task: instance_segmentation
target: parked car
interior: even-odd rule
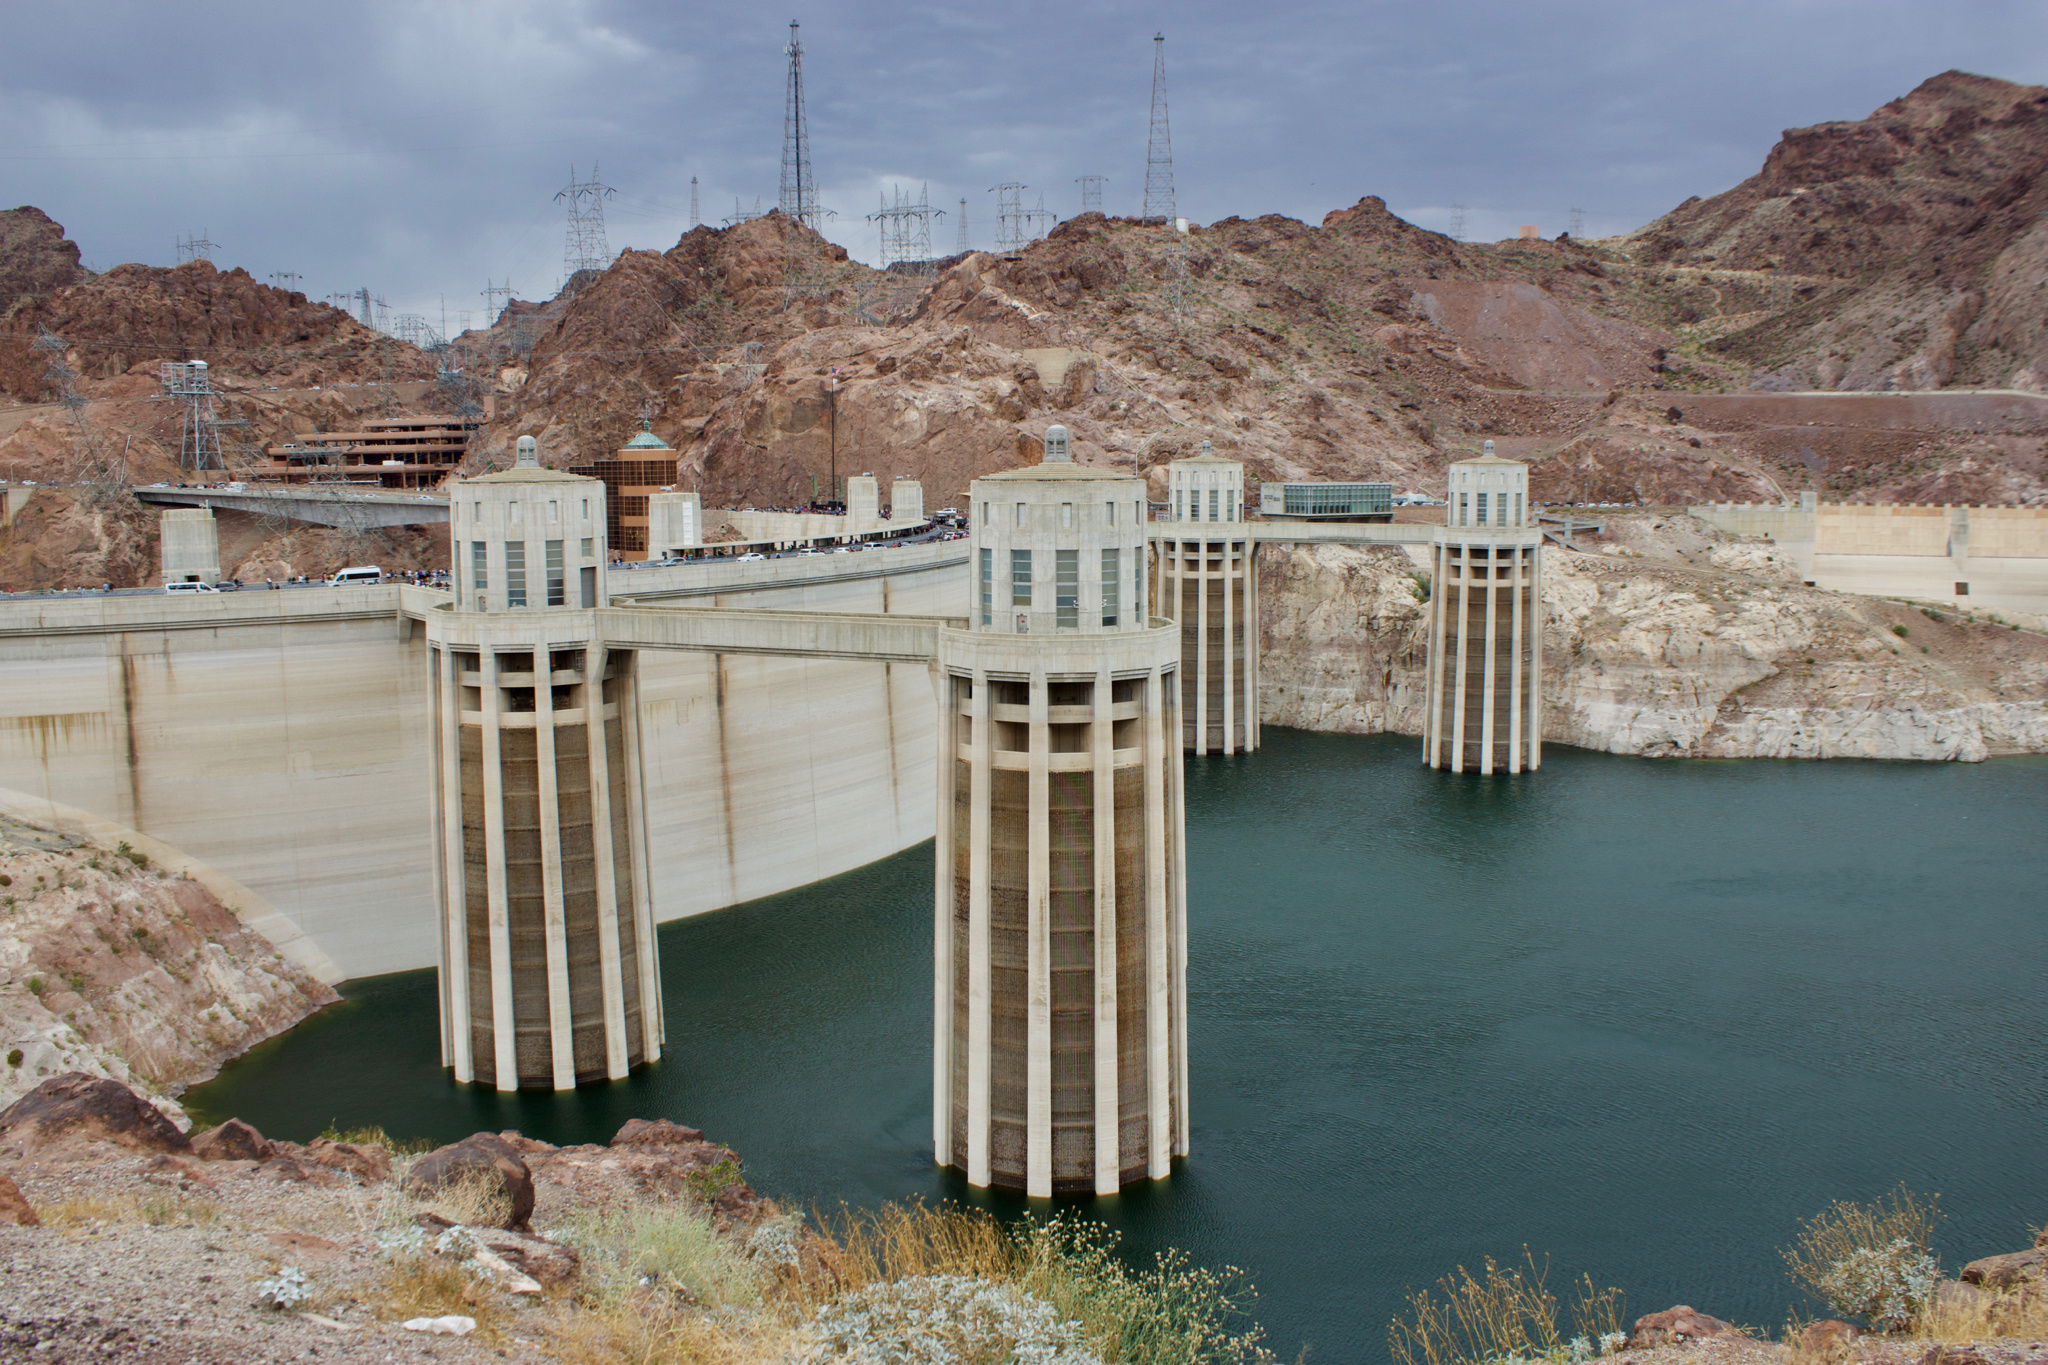
[[[219,591],[214,585],[195,581],[182,581],[164,583],[164,591],[168,594],[176,595],[195,594],[214,594]]]
[[[738,557],[739,562],[762,561],[766,559],[767,555],[757,552],[749,552]]]

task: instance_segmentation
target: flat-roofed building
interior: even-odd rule
[[[1289,519],[1338,521],[1392,521],[1394,486],[1382,483],[1329,483],[1285,482],[1260,484],[1260,515],[1270,520]]]

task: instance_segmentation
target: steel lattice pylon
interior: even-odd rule
[[[568,220],[565,241],[565,270],[570,277],[584,270],[605,270],[612,260],[604,221],[603,200],[616,192],[601,183],[597,165],[594,161],[589,181],[579,181],[572,165],[569,185],[555,196],[556,201],[567,203]]]
[[[1163,34],[1155,34],[1155,58],[1143,214],[1144,218],[1171,220],[1176,216],[1174,184],[1168,112]]]
[[[895,187],[893,198],[883,193],[877,213],[867,216],[877,224],[879,243],[879,268],[885,271],[898,264],[915,264],[929,273],[933,260],[931,241],[931,219],[945,217],[943,210],[934,210],[928,203],[928,187],[921,187],[919,200],[911,202],[901,187]]]
[[[1102,212],[1102,188],[1108,177],[1097,175],[1087,175],[1077,178],[1076,182],[1082,186],[1082,213]]]
[[[802,70],[802,49],[797,21],[790,21],[790,42],[785,50],[789,60],[786,95],[785,126],[779,207],[783,214],[816,231],[820,217],[809,147],[809,127],[805,111]]]

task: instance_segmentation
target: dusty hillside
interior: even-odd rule
[[[0,817],[0,1050],[0,1104],[8,1103],[52,1076],[77,1070],[132,1083],[167,1098],[214,1074],[221,1063],[336,999],[336,994],[281,957],[197,882],[163,874],[144,859]]]
[[[922,477],[931,496],[953,499],[974,476],[1033,458],[1045,424],[1065,422],[1081,458],[1153,466],[1209,441],[1266,477],[1381,477],[1424,489],[1484,435],[1571,432],[1610,388],[1725,379],[1733,372],[1685,367],[1656,321],[1661,300],[1625,279],[1626,257],[1574,243],[1461,244],[1402,222],[1371,197],[1312,226],[1280,217],[1221,222],[1184,236],[1157,226],[1084,214],[1010,257],[976,253],[950,263],[926,291],[844,260],[843,252],[775,215],[730,229],[696,228],[668,253],[629,252],[583,290],[535,345],[523,383],[501,406],[484,454],[500,459],[516,433],[535,432],[558,461],[617,444],[650,407],[657,432],[683,452],[686,473],[713,501],[789,503],[837,471]],[[1721,496],[1759,486],[1753,468],[1722,472],[1711,449],[1666,477],[1676,495]]]
[[[27,206],[0,212],[0,317],[4,317],[16,302],[27,297],[43,296],[77,283],[87,277],[77,245],[65,238],[64,229],[39,209]]]
[[[157,362],[167,359],[204,360],[214,367],[219,387],[254,384],[284,386],[431,378],[433,365],[418,349],[379,334],[327,304],[259,283],[239,267],[222,272],[204,260],[172,268],[125,264],[42,297],[18,303],[0,324],[0,392],[29,403],[53,397],[45,359],[31,348],[44,327],[65,340],[65,362],[86,381],[131,376],[143,393],[155,387]],[[125,389],[86,388],[93,397],[129,393]]]
[[[1790,289],[1763,288],[1764,312],[1714,342],[1711,351],[1767,369],[1782,386],[1857,389],[2007,386],[2048,392],[2048,145],[2048,90],[1953,71],[1937,76],[1862,120],[1788,130],[1755,176],[1721,195],[1689,201],[1634,235],[1634,253],[1642,263],[1793,277]]]
[[[1582,747],[1644,756],[1975,759],[2001,753],[2048,752],[2048,635],[1981,618],[1804,588],[1769,545],[1736,541],[1691,517],[1624,517],[1585,554],[1546,547],[1545,701],[1547,738]],[[1271,723],[1336,732],[1421,734],[1425,696],[1427,561],[1404,551],[1329,546],[1261,556],[1262,716]]]

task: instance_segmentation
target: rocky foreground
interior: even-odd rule
[[[2048,751],[2048,637],[2039,618],[1930,608],[1809,588],[1768,543],[1733,538],[1688,515],[1609,516],[1605,534],[1581,538],[1582,552],[1545,547],[1544,691],[1547,740],[1601,751],[1651,757],[1962,760]],[[1427,550],[1322,546],[1261,555],[1261,714],[1266,723],[1319,731],[1421,735],[1424,721],[1429,586]]]
[[[177,1123],[186,1126],[175,1096],[216,1074],[221,1064],[339,998],[335,992],[283,957],[201,884],[152,865],[147,855],[0,817],[0,1066],[0,1103],[10,1103],[41,1082],[68,1071],[133,1083]]]
[[[0,1361],[117,1361],[202,1365],[311,1359],[606,1362],[761,1361],[1074,1365],[1273,1361],[1255,1331],[1226,1330],[1223,1298],[1143,1308],[1148,1333],[1130,1333],[1134,1281],[1089,1252],[1089,1238],[1001,1231],[987,1216],[911,1210],[825,1227],[782,1211],[744,1184],[736,1154],[669,1120],[630,1120],[607,1145],[556,1146],[511,1132],[478,1134],[419,1155],[374,1132],[301,1144],[273,1141],[234,1119],[189,1138],[120,1082],[73,1073],[47,1081],[0,1114]],[[1840,1320],[1789,1329],[1778,1344],[1685,1305],[1637,1319],[1633,1331],[1556,1349],[1542,1360],[1669,1365],[2038,1365],[2048,1361],[2047,1250],[2042,1246],[1977,1261],[1937,1288],[1917,1334],[1869,1335]]]

